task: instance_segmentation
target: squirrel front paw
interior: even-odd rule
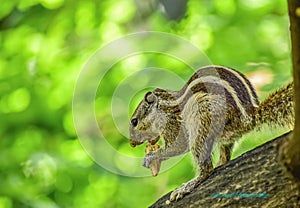
[[[153,161],[158,160],[159,160],[159,157],[155,154],[152,152],[148,152],[150,153],[146,154],[143,160],[143,161],[142,165],[146,168],[150,168],[150,167],[153,162]]]

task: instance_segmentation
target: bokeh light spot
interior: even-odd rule
[[[122,23],[126,22],[132,18],[135,12],[135,6],[133,1],[131,0],[130,1],[126,0],[122,0],[120,1],[115,1],[113,5],[112,3],[108,8],[106,12],[106,15],[107,19],[111,20],[118,23]]]
[[[25,88],[20,88],[11,93],[8,99],[8,105],[11,112],[20,112],[26,110],[27,107],[29,106],[31,97],[29,91]]]
[[[64,0],[41,0],[41,4],[45,7],[49,9],[54,9],[59,7],[62,6],[63,2],[64,4]]]

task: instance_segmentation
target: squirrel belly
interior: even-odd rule
[[[174,191],[170,196],[170,200],[176,200],[181,198],[192,190],[201,181],[208,177],[213,170],[211,156],[213,147],[215,143],[220,143],[220,157],[218,165],[221,165],[230,160],[233,143],[244,134],[252,130],[259,129],[263,124],[267,124],[271,126],[288,126],[292,127],[294,120],[293,82],[273,93],[260,104],[254,88],[248,79],[241,73],[233,69],[221,66],[206,66],[196,71],[183,87],[180,91],[175,91],[160,89],[156,89],[151,92],[147,92],[133,114],[131,119],[130,130],[130,143],[133,147],[147,141],[154,145],[162,135],[165,145],[157,150],[150,152],[144,157],[143,166],[149,169],[153,163],[160,164],[160,162],[174,156],[184,154],[190,150],[199,170],[199,175],[195,178]]]

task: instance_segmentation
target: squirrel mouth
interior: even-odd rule
[[[159,135],[158,137],[157,137],[153,139],[146,139],[142,141],[130,140],[130,143],[131,147],[135,147],[135,146],[143,144],[146,140],[147,141],[152,145],[156,144],[158,141],[160,137]]]

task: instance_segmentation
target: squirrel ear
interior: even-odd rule
[[[157,97],[153,92],[147,92],[145,95],[145,101],[149,104],[151,104],[156,101]]]

